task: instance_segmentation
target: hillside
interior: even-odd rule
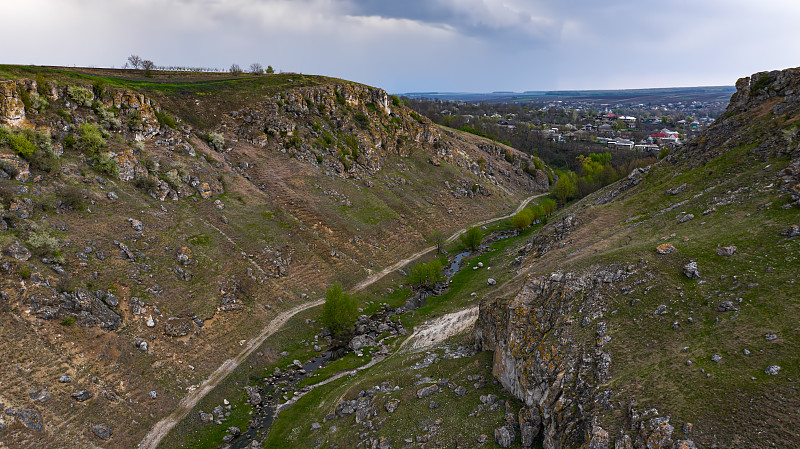
[[[6,412],[0,419],[0,441],[9,447],[135,447],[156,421],[170,413],[182,399],[282,312],[315,300],[336,280],[349,288],[425,246],[436,230],[448,234],[469,224],[511,212],[524,198],[548,190],[552,173],[538,161],[512,149],[474,136],[440,129],[379,89],[332,78],[295,74],[232,77],[159,73],[153,79],[135,71],[0,66],[0,196],[2,200],[0,284],[0,355],[0,403]],[[263,367],[279,361],[288,341],[273,343],[255,353]]]
[[[494,351],[493,374],[525,407],[517,423],[546,448],[588,447],[592,448],[795,447],[800,439],[798,380],[800,373],[796,260],[799,253],[800,147],[798,143],[800,69],[761,73],[737,81],[737,90],[725,114],[706,132],[677,153],[560,211],[539,234],[516,247],[515,276],[500,292],[482,302],[475,334],[482,349]]]

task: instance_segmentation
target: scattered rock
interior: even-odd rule
[[[777,375],[781,369],[781,367],[777,365],[770,365],[764,370],[765,374],[770,375]]]
[[[671,195],[676,195],[686,190],[687,186],[685,183],[681,185],[672,189],[667,190],[665,193]]]
[[[397,408],[399,404],[399,399],[391,399],[385,403],[385,408],[388,413],[394,413],[394,412]]]
[[[88,400],[92,398],[93,394],[86,390],[82,390],[74,392],[71,395],[72,398],[79,402],[83,402]]]
[[[734,255],[737,250],[737,246],[729,246],[725,247],[722,247],[717,249],[717,254],[720,256],[724,256],[729,257]]]
[[[496,285],[496,280],[492,278],[488,278],[487,283],[490,286]]]
[[[69,383],[73,380],[72,379],[69,375],[65,374],[64,374],[57,380],[61,383]]]
[[[111,200],[116,200],[118,199],[118,195],[117,193],[113,191],[109,191],[107,194],[107,198]]]
[[[691,279],[699,279],[700,277],[697,264],[694,260],[684,266],[684,275]]]
[[[713,362],[718,363],[722,360],[722,356],[718,354],[713,354],[715,355],[712,355],[711,359]]]
[[[791,225],[790,227],[786,229],[781,232],[781,235],[791,238],[795,237],[800,236],[800,225]]]
[[[128,221],[131,225],[134,231],[141,232],[143,229],[143,223],[139,220],[134,219],[129,217]]]
[[[103,440],[109,440],[113,433],[110,427],[106,423],[103,423],[92,426],[92,432],[99,438]]]
[[[31,253],[26,247],[21,245],[17,240],[6,249],[6,252],[9,256],[21,261],[26,261],[31,258]]]
[[[25,409],[23,410],[19,410],[15,412],[16,418],[27,428],[34,431],[39,431],[44,430],[44,426],[42,420],[41,415],[38,410],[32,409]]]
[[[202,424],[210,424],[214,422],[214,418],[213,414],[201,412],[200,410],[199,415]]]
[[[768,341],[773,341],[777,339],[778,338],[776,334],[772,333],[768,333],[766,334],[765,335],[765,339]]]
[[[697,447],[693,441],[691,440],[679,440],[674,444],[673,448],[676,449],[697,449]]]
[[[424,387],[418,390],[417,391],[417,397],[421,399],[432,395],[438,392],[439,392],[439,386],[437,385],[429,385],[431,386]]]
[[[673,244],[669,243],[665,243],[660,245],[656,248],[657,253],[663,255],[669,254],[672,253],[677,252],[677,249]]]
[[[720,312],[737,311],[740,309],[731,301],[723,301],[717,306],[717,310]]]
[[[465,387],[461,386],[459,386],[453,390],[456,396],[461,397],[465,395],[466,395],[467,391]]]
[[[608,449],[610,441],[608,432],[601,427],[595,425],[592,430],[589,444],[587,449]]]
[[[511,447],[515,440],[516,436],[513,427],[509,425],[499,427],[494,430],[495,437],[495,441],[500,447],[505,448]]]
[[[152,399],[156,399],[157,397],[157,392],[155,390],[151,390],[149,393],[149,397]]]
[[[322,425],[318,422],[313,422],[311,425],[311,430],[314,431],[318,430],[322,428]]]
[[[679,219],[679,223],[684,223],[693,219],[695,215],[691,214],[687,214],[685,215]]]

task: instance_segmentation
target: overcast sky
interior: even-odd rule
[[[4,0],[0,22],[0,63],[121,67],[132,52],[161,65],[220,67],[226,69],[234,62],[246,68],[254,61],[280,70],[335,76],[383,88],[394,93],[418,91],[453,91],[472,92],[731,85],[740,77],[759,71],[800,66],[800,0],[43,0]]]

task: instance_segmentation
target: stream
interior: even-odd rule
[[[301,365],[294,364],[282,369],[278,369],[266,378],[263,387],[258,387],[258,393],[261,397],[260,404],[253,406],[253,412],[249,421],[247,429],[241,429],[241,434],[229,441],[231,449],[247,449],[260,434],[264,435],[269,431],[276,416],[277,406],[291,398],[297,390],[297,385],[303,380],[328,363],[338,359],[353,351],[349,346],[333,350],[327,350]],[[421,291],[409,298],[404,305],[395,310],[387,306],[371,316],[369,320],[374,324],[395,315],[409,312],[425,305],[426,298],[433,296],[439,296],[445,292],[453,276],[463,268],[464,259],[473,254],[470,249],[456,254],[444,270],[445,281],[439,284],[431,291]],[[488,250],[489,246],[496,241],[516,236],[518,232],[512,231],[505,231],[489,236],[480,246],[478,253]],[[299,391],[306,391],[314,387],[306,386]]]

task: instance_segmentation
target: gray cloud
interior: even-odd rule
[[[736,78],[756,71],[794,66],[800,45],[800,29],[795,23],[800,14],[800,3],[793,0],[674,0],[667,2],[616,0],[410,0],[399,2],[368,0],[71,0],[27,0],[6,4],[0,20],[0,37],[5,43],[1,63],[119,66],[134,52],[159,64],[226,67],[235,62],[245,66],[257,61],[288,71],[327,74],[383,87],[394,92],[429,90],[472,91],[644,87],[687,85],[732,84]]]

